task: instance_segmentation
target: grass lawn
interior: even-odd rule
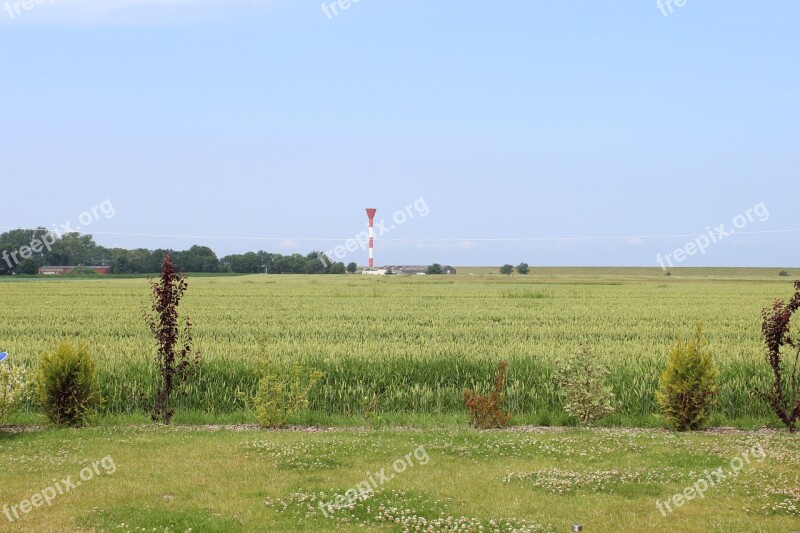
[[[599,429],[529,428],[484,432],[467,430],[451,425],[434,429],[359,429],[263,431],[251,427],[119,425],[72,430],[36,429],[20,432],[0,431],[0,504],[14,519],[14,505],[21,518],[11,523],[5,514],[0,515],[0,531],[271,531],[332,529],[347,530],[443,530],[460,524],[470,530],[570,531],[571,523],[581,522],[586,532],[617,531],[763,531],[788,532],[800,529],[800,439],[781,431],[726,431],[680,434],[653,429]],[[336,495],[367,486],[378,488],[336,508]],[[690,487],[706,491],[679,506],[670,498]],[[670,500],[671,513],[662,503],[663,515],[655,500]],[[324,514],[319,502],[334,504]]]

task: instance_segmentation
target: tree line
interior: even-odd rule
[[[169,253],[177,269],[189,272],[218,273],[321,274],[340,274],[357,271],[356,263],[331,262],[322,251],[314,251],[304,255],[298,253],[287,255],[263,251],[234,254],[219,258],[209,247],[196,245],[184,251],[168,249],[138,249],[108,248],[97,245],[92,236],[73,233],[59,235],[42,227],[34,230],[18,229],[0,234],[0,275],[36,274],[40,266],[112,266],[114,274],[146,274],[159,272],[164,254]]]

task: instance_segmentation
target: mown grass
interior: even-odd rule
[[[237,430],[230,428],[137,425],[39,431],[13,434],[0,431],[1,504],[12,506],[69,475],[76,479],[84,466],[105,457],[113,458],[115,472],[99,475],[54,500],[52,505],[35,508],[13,524],[0,514],[0,529],[6,531],[166,531],[228,531],[402,530],[402,523],[420,524],[420,519],[464,522],[469,530],[490,529],[490,522],[511,523],[531,531],[568,531],[573,521],[583,523],[586,531],[743,531],[786,532],[798,528],[800,497],[800,440],[785,433],[761,432],[674,434],[659,430],[600,430],[556,429],[537,432],[444,430],[344,429],[327,432]],[[338,510],[328,519],[319,512],[318,503],[344,492],[382,468],[392,473],[393,462],[422,446],[428,458],[378,486],[378,492],[351,510]],[[764,460],[748,463],[738,474],[663,517],[655,505],[690,486],[708,470],[727,466],[755,445],[764,450]],[[379,506],[400,520],[401,524],[380,520]]]
[[[355,276],[256,276],[191,278],[185,308],[195,323],[195,337],[204,359],[196,380],[177,399],[180,409],[223,415],[242,411],[235,391],[253,391],[257,380],[255,360],[267,354],[276,359],[303,362],[324,371],[325,377],[311,397],[312,409],[346,416],[358,414],[377,397],[379,412],[447,414],[463,410],[463,388],[488,389],[499,358],[509,360],[508,407],[517,416],[558,421],[564,409],[551,378],[555,362],[581,343],[589,343],[612,370],[611,380],[619,400],[619,419],[646,421],[658,410],[653,395],[666,350],[677,334],[690,332],[698,320],[705,323],[721,372],[719,415],[728,423],[752,419],[774,423],[770,410],[754,391],[769,383],[760,334],[760,310],[775,298],[791,294],[791,278],[778,277],[778,269],[677,269],[668,278],[658,269],[537,269],[530,276],[499,276],[480,270],[460,269],[457,276],[419,278]],[[154,388],[153,345],[141,316],[149,293],[144,279],[47,280],[0,283],[0,305],[8,311],[0,323],[0,350],[10,351],[14,360],[32,364],[41,352],[52,349],[63,336],[87,342],[100,365],[100,378],[108,414],[144,412],[149,410]]]

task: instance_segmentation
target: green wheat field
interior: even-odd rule
[[[668,277],[658,268],[541,268],[526,276],[505,277],[488,268],[461,268],[456,276],[377,277],[354,275],[330,276],[290,276],[192,277],[182,308],[193,320],[196,344],[203,354],[197,376],[176,401],[178,409],[225,415],[243,410],[235,392],[252,392],[257,382],[257,362],[267,356],[276,360],[297,361],[324,371],[324,378],[311,395],[311,410],[330,415],[387,414],[462,414],[464,388],[489,389],[498,360],[508,360],[507,409],[519,420],[543,425],[567,423],[552,377],[555,362],[583,343],[593,346],[595,355],[607,364],[620,409],[606,421],[616,425],[650,425],[658,409],[653,396],[669,345],[701,321],[713,347],[721,374],[717,424],[771,422],[771,412],[755,391],[769,383],[760,331],[760,311],[778,297],[789,297],[794,277],[780,276],[778,269],[677,269]],[[97,362],[105,402],[102,414],[149,412],[154,385],[153,341],[141,315],[149,300],[146,278],[89,280],[23,279],[0,281],[0,305],[5,310],[0,326],[0,350],[8,351],[16,361],[32,364],[63,337],[86,343]]]

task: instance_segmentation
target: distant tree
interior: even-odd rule
[[[33,275],[38,273],[38,267],[44,265],[39,265],[36,261],[32,259],[20,261],[18,268],[18,273],[21,274]]]
[[[272,258],[270,270],[271,273],[280,274],[287,273],[288,269],[288,257],[284,256],[281,254],[274,254]]]
[[[247,252],[242,256],[243,260],[243,273],[259,273],[264,271],[264,265],[260,257],[257,253],[253,252]]]
[[[514,269],[513,265],[508,264],[504,264],[500,269],[500,274],[509,275],[513,274]]]
[[[247,252],[243,254],[234,254],[220,258],[220,264],[219,271],[223,272],[234,273],[249,274],[264,273],[267,265],[264,261],[261,255],[255,252]]]
[[[274,254],[261,250],[256,253],[259,260],[260,265],[262,269],[261,272],[269,273],[273,273],[273,268],[272,259]]]
[[[103,266],[112,264],[112,251],[102,246],[96,245],[90,249],[85,258],[87,265],[99,265]]]
[[[278,274],[282,273],[301,274],[338,274],[343,269],[354,274],[358,268],[355,262],[340,267],[321,251],[313,251],[306,255],[296,253],[289,256],[263,251],[234,254],[218,259],[214,251],[206,246],[194,245],[187,250],[156,249],[152,250],[142,248],[133,250],[118,248],[107,249],[96,244],[91,235],[85,235],[75,232],[59,235],[42,227],[35,230],[19,229],[0,234],[0,275],[27,274],[36,274],[38,268],[45,265],[68,266],[112,265],[114,274],[140,274],[160,272],[164,254],[170,255],[175,270],[187,272],[219,272],[249,274],[260,273]]]
[[[346,272],[346,268],[343,262],[337,262],[330,265],[329,272],[331,274],[343,274]]]
[[[53,244],[51,254],[49,258],[54,265],[72,266],[87,265],[93,264],[97,259],[98,254],[97,246],[91,235],[83,235],[72,232],[64,235]]]
[[[226,256],[222,257],[219,262],[219,268],[220,272],[235,273],[241,273],[243,262],[243,256],[240,254],[233,254]]]
[[[130,273],[151,273],[158,272],[158,267],[153,260],[151,251],[143,248],[132,250],[128,252],[128,268]],[[152,270],[154,266],[156,270]]]
[[[287,273],[296,274],[306,274],[308,265],[307,262],[307,258],[297,252],[288,257],[287,262]]]
[[[522,274],[520,275],[525,275],[529,274],[529,266],[527,263],[523,262],[516,267],[517,273]]]
[[[330,259],[321,251],[315,251],[306,255],[305,262],[304,272],[310,274],[320,274],[328,272],[331,265]]]
[[[35,230],[16,229],[0,235],[0,275],[23,274],[35,274],[38,267],[45,263],[50,254],[44,243],[51,243],[55,236],[43,228]],[[43,239],[47,236],[47,242]]]
[[[163,257],[165,254],[176,255],[172,250],[159,249],[151,250],[146,250],[149,254],[147,265],[144,271],[148,273],[153,273],[160,272]],[[174,256],[173,258],[174,264],[176,259]]]
[[[235,254],[223,257],[220,261],[221,266],[220,270],[224,272],[247,274],[262,273],[264,269],[262,261],[259,255],[254,252],[248,252],[244,254]]]
[[[181,251],[169,249],[165,252],[173,258],[173,264],[175,268],[179,271],[184,272],[188,271],[189,262],[191,261],[191,254],[188,253],[188,251]]]
[[[113,272],[116,274],[126,274],[131,273],[130,257],[130,251],[120,248],[115,248],[110,250],[110,262],[113,267]]]
[[[219,269],[219,262],[217,256],[209,247],[195,245],[181,254],[182,258],[180,267],[189,272],[217,272]]]
[[[430,275],[436,275],[444,273],[443,272],[442,267],[439,263],[434,263],[427,268],[427,274]]]

